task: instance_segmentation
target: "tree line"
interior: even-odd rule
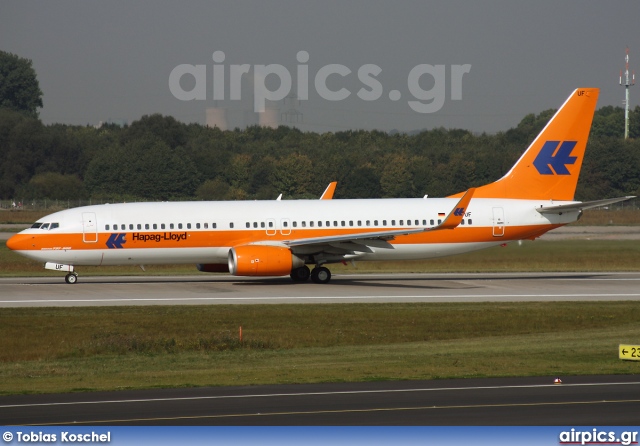
[[[99,128],[58,124],[43,125],[37,117],[6,108],[0,108],[0,198],[75,200],[89,198],[114,201],[149,200],[210,200],[275,199],[281,192],[284,198],[317,198],[330,181],[339,181],[336,198],[444,196],[494,181],[505,174],[553,114],[553,110],[527,115],[515,128],[495,134],[474,134],[466,130],[437,128],[411,135],[402,133],[390,134],[378,131],[347,131],[332,133],[313,133],[282,126],[276,129],[257,127],[225,131],[196,124],[184,124],[171,117],[157,114],[145,116],[127,126],[105,125]],[[624,111],[620,108],[604,107],[596,112],[580,179],[576,199],[585,200],[640,193],[640,114],[640,106],[631,113],[631,139],[623,140]]]

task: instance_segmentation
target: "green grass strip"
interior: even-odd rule
[[[619,361],[617,350],[619,343],[640,344],[640,302],[559,302],[553,303],[359,304],[150,307],[27,308],[3,309],[0,313],[0,393],[58,392],[134,388],[235,385],[471,377],[640,373],[640,362]],[[237,338],[240,325],[243,329],[243,343]]]

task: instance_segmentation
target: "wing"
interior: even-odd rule
[[[342,249],[350,248],[350,251],[372,252],[367,247],[387,248],[391,249],[394,247],[388,242],[397,236],[442,230],[448,230],[453,229],[459,225],[463,218],[467,208],[476,188],[470,188],[463,196],[450,212],[441,224],[430,228],[412,228],[371,232],[354,233],[345,235],[308,238],[285,241],[284,244],[292,248],[312,245],[316,245],[321,251],[323,246],[335,248],[339,246]],[[366,249],[356,249],[361,247]]]

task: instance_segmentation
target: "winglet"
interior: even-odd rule
[[[466,192],[448,215],[441,224],[433,228],[432,230],[447,229],[453,229],[458,226],[461,222],[465,215],[466,210],[474,193],[476,189],[474,188],[470,188]]]
[[[334,181],[329,184],[323,193],[320,198],[320,200],[330,200],[332,199],[337,185],[337,181]]]

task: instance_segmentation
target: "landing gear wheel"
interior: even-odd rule
[[[306,266],[301,266],[303,267],[296,268],[292,271],[290,275],[291,279],[295,282],[306,282],[309,278],[311,274],[310,269]]]
[[[76,283],[78,279],[78,275],[75,273],[68,273],[65,277],[65,279],[66,283],[70,284],[74,284]]]
[[[315,267],[311,272],[311,279],[314,283],[321,284],[325,284],[329,282],[331,278],[331,274],[330,270],[325,267]]]

